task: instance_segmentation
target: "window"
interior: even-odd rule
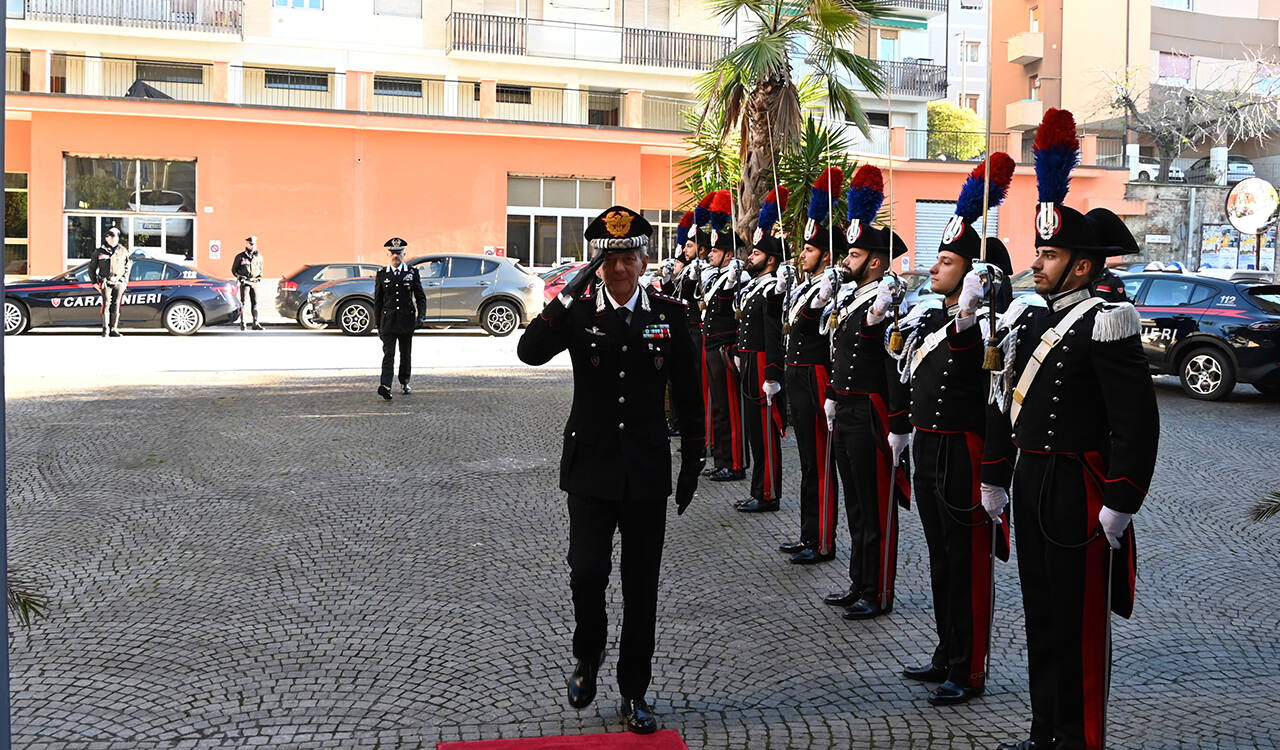
[[[867,119],[869,125],[883,127],[889,127],[889,117],[888,113],[880,112],[866,112]]]
[[[354,269],[352,266],[338,265],[331,265],[323,268],[314,276],[314,280],[321,281],[326,281],[350,278],[354,276]]]
[[[89,257],[102,240],[104,231],[114,226],[120,228],[127,246],[158,257],[173,256],[170,260],[193,261],[195,247],[196,161],[84,157],[68,155],[64,157],[64,216],[66,223],[65,257],[68,262]]]
[[[532,91],[530,86],[526,86],[507,84],[496,84],[496,99],[498,103],[521,104],[532,104]],[[481,95],[481,84],[477,81],[474,85],[474,101],[480,101]]]
[[[421,79],[405,78],[399,78],[384,76],[374,76],[374,95],[402,96],[422,98],[422,83]]]
[[[445,274],[448,262],[448,258],[436,258],[425,261],[418,266],[421,278],[428,279],[443,278]]]
[[[1162,7],[1175,9],[1192,11],[1195,10],[1195,0],[1160,0],[1160,4]]]
[[[139,62],[136,66],[136,79],[145,81],[167,83],[196,84],[204,84],[203,71],[203,65],[186,65],[162,63],[147,63]]]
[[[1165,52],[1159,52],[1159,59],[1158,83],[1162,85],[1187,85],[1191,84],[1192,64],[1192,58],[1187,55]]]
[[[1214,296],[1215,292],[1212,287],[1187,280],[1179,279],[1155,279],[1151,283],[1143,302],[1143,306],[1164,307],[1186,306],[1205,303]]]
[[[898,58],[898,31],[880,28],[877,31],[879,41],[878,42],[876,59],[886,61],[896,61]]]
[[[449,277],[471,277],[483,275],[497,266],[491,262],[487,264],[477,257],[459,257],[455,256],[450,260]],[[488,265],[488,270],[484,267]]]
[[[292,71],[276,71],[270,70],[265,72],[265,87],[269,89],[285,89],[315,91],[328,91],[328,73],[307,73]]]
[[[619,125],[619,117],[621,98],[621,93],[616,91],[608,92],[597,92],[593,91],[588,94],[588,123],[593,125],[614,126]]]
[[[1040,10],[1039,6],[1034,6],[1029,9],[1029,23],[1028,30],[1031,32],[1039,32],[1040,20]]]
[[[4,203],[5,216],[4,223],[4,274],[27,274],[29,245],[28,234],[28,177],[27,173],[5,172]]]
[[[534,266],[552,266],[564,259],[577,260],[585,258],[586,246],[582,236],[586,223],[604,209],[614,204],[612,180],[509,176],[507,191],[508,196],[506,255]]]
[[[962,106],[971,110],[977,113],[979,110],[979,94],[965,94],[962,98]]]
[[[1124,281],[1124,288],[1126,296],[1131,301],[1136,300],[1139,292],[1146,280],[1142,278],[1129,278]]]
[[[305,8],[312,9],[323,10],[323,0],[274,0],[274,6],[279,7]]]
[[[960,10],[979,11],[984,10],[984,0],[960,0]]]
[[[374,0],[374,15],[387,15],[422,18],[422,0]]]
[[[1034,74],[1029,77],[1029,94],[1028,98],[1031,100],[1039,100],[1040,96],[1040,80],[1039,76]]]
[[[25,17],[25,0],[7,0],[7,17],[20,19]]]
[[[358,276],[362,278],[371,278],[375,277],[380,267],[371,265],[361,265],[358,269]]]
[[[961,45],[960,50],[961,62],[972,63],[978,63],[980,60],[980,42],[972,41],[966,41]]]
[[[159,281],[168,278],[173,278],[177,275],[172,273],[166,274],[169,269],[165,264],[150,260],[134,260],[130,267],[129,282],[142,281]]]

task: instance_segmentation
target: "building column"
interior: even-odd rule
[[[1021,162],[1023,149],[1022,140],[1022,132],[1014,130],[1007,133],[1006,146],[1006,153],[1013,158],[1015,164]]]
[[[104,90],[103,78],[104,62],[97,52],[87,52],[84,61],[82,85],[80,93],[87,95],[101,96]]]
[[[372,77],[372,73],[367,71],[346,70],[344,77],[345,83],[345,90],[344,105],[345,109],[355,111],[367,111],[369,107],[369,100]]]
[[[47,49],[31,49],[29,54],[30,74],[30,90],[33,92],[50,93],[51,52]]]
[[[497,83],[495,79],[481,79],[480,87],[479,117],[486,119],[494,119],[497,115],[496,87]]]
[[[211,93],[212,101],[222,103],[230,102],[229,89],[229,62],[223,61],[214,61],[211,72]]]
[[[1080,136],[1081,148],[1081,165],[1093,166],[1097,166],[1097,136],[1093,134],[1085,134]]]
[[[1137,168],[1140,155],[1140,144],[1136,142],[1126,143],[1125,150],[1125,165],[1130,171],[1131,177],[1137,173]]]
[[[644,128],[644,90],[629,89],[625,93],[625,117],[624,126],[630,128]]]
[[[235,104],[242,104],[244,100],[245,72],[243,66],[243,60],[235,62],[229,63],[228,68],[228,102]]]
[[[891,126],[889,136],[890,156],[904,158],[907,156],[906,142],[906,130],[905,126]]]
[[[447,116],[457,116],[458,112],[460,91],[459,82],[456,74],[450,74],[445,77],[443,88],[443,114]]]
[[[563,90],[563,122],[567,124],[585,124],[586,120],[582,105],[583,93],[577,84],[570,84]]]

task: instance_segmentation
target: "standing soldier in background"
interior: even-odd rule
[[[259,322],[258,301],[258,292],[263,272],[263,259],[257,249],[257,236],[245,237],[245,249],[236,255],[233,260],[232,271],[239,284],[239,290],[242,307],[240,327],[243,332],[247,326],[243,308],[248,307],[252,316],[252,326],[254,330],[264,330]]]
[[[887,274],[893,260],[908,252],[904,241],[889,229],[871,226],[884,199],[883,178],[879,168],[864,164],[855,174],[848,192],[849,223],[846,236],[849,249],[844,262],[852,280],[824,316],[831,330],[833,353],[832,379],[823,408],[835,434],[836,464],[842,480],[852,546],[849,590],[825,596],[825,603],[845,608],[842,617],[852,620],[872,618],[891,611],[895,581],[898,528],[895,502],[904,502],[909,491],[905,476],[897,477],[896,461],[909,440],[909,424],[895,363],[885,348],[886,323],[899,289],[895,276]]]
[[[901,361],[902,381],[910,387],[915,501],[928,547],[937,641],[931,660],[922,666],[903,669],[904,677],[925,682],[942,682],[927,698],[934,705],[959,704],[984,693],[993,600],[994,555],[1008,560],[1008,526],[999,513],[989,518],[984,510],[979,489],[990,375],[984,368],[984,334],[992,330],[991,306],[998,315],[1008,306],[1008,283],[998,284],[1012,273],[1008,252],[997,237],[986,238],[986,263],[980,262],[983,241],[974,227],[983,214],[986,164],[979,164],[965,180],[954,215],[946,226],[930,276],[931,290],[945,298],[918,303],[905,318],[906,344]],[[995,209],[1004,199],[1016,165],[1008,154],[991,154],[988,206]],[[986,286],[991,285],[992,305],[986,305]]]
[[[676,251],[672,258],[670,281],[662,288],[665,295],[678,299],[686,304],[687,318],[691,339],[698,354],[700,381],[705,395],[705,368],[703,357],[702,313],[698,291],[701,270],[707,264],[698,258],[698,250],[694,225],[694,211],[687,211],[677,226]],[[671,435],[679,435],[678,402],[669,398],[671,418]]]
[[[716,220],[722,228],[727,226],[731,200],[728,191],[718,191],[707,197],[695,212],[698,244],[708,246],[707,266],[700,281],[702,303],[704,310],[705,371],[708,394],[711,450],[714,460],[708,476],[714,481],[737,481],[745,478],[745,440],[738,368],[735,361],[735,347],[738,325],[733,305],[734,296],[742,281],[741,263],[733,256],[734,236],[722,231],[712,232],[710,204],[717,204]]]
[[[830,349],[828,337],[822,332],[822,311],[838,284],[835,274],[827,272],[834,253],[845,254],[844,229],[836,224],[831,208],[843,184],[843,170],[831,166],[812,187],[800,264],[806,280],[788,296],[784,311],[784,330],[786,334],[786,391],[801,469],[800,498],[800,539],[780,545],[780,551],[791,554],[790,563],[812,564],[831,560],[835,558],[836,476],[829,430],[822,405],[830,380]],[[825,300],[821,294],[825,285],[827,291]],[[762,209],[761,224],[765,222],[765,213]]]
[[[1014,305],[1000,321],[1005,369],[994,379],[992,400],[999,408],[989,408],[981,489],[984,507],[992,514],[1005,505],[1012,486],[1019,575],[1024,607],[1031,708],[1031,738],[1000,748],[1079,750],[1100,750],[1106,746],[1105,727],[1111,663],[1110,612],[1131,616],[1137,567],[1131,517],[1141,506],[1155,467],[1160,430],[1157,403],[1142,344],[1140,316],[1131,303],[1106,303],[1091,290],[1111,256],[1140,252],[1138,244],[1120,217],[1101,207],[1083,214],[1063,204],[1080,149],[1072,113],[1051,107],[1045,114],[1033,144],[1039,203],[1035,219],[1036,258],[1031,267],[1037,292],[1049,306]]]
[[[392,400],[391,389],[396,347],[400,350],[399,380],[404,394],[410,394],[411,358],[413,332],[424,323],[426,312],[426,299],[418,269],[403,263],[407,244],[402,238],[393,237],[384,244],[390,255],[392,263],[377,272],[375,282],[374,315],[383,349],[382,369],[378,394],[386,400]],[[586,269],[580,275],[588,274]]]
[[[127,249],[119,241],[121,233],[118,227],[110,227],[104,237],[104,243],[94,253],[93,260],[89,265],[90,280],[101,295],[102,323],[102,337],[121,337],[118,327],[123,297],[128,281],[130,263]]]
[[[734,301],[739,318],[737,345],[741,376],[740,385],[745,403],[743,416],[753,461],[750,496],[734,506],[741,512],[776,512],[780,506],[782,464],[780,440],[786,424],[785,400],[780,396],[784,374],[782,319],[783,298],[776,272],[783,260],[783,243],[771,233],[751,249],[746,270],[752,278],[740,290]]]

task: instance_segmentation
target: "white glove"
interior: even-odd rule
[[[893,466],[899,465],[902,453],[907,447],[910,441],[910,433],[890,433],[888,437],[888,441],[891,453],[893,457]]]
[[[817,293],[817,298],[824,302],[831,300],[839,286],[839,283],[836,275],[828,271],[823,274],[819,283],[819,289]]]
[[[896,281],[893,277],[887,276],[880,281],[874,301],[869,312],[880,320],[884,318],[893,304],[893,298],[898,286]]]
[[[762,384],[761,388],[766,400],[767,405],[771,406],[773,399],[781,390],[781,386],[778,382],[770,380],[765,380]]]
[[[981,483],[980,487],[981,493],[981,502],[984,509],[995,523],[999,524],[1003,523],[1001,513],[1010,500],[1006,489],[986,483]]]
[[[1108,542],[1113,549],[1118,549],[1120,545],[1119,540],[1131,521],[1133,514],[1114,511],[1108,507],[1103,506],[1099,514],[1099,522]]]
[[[571,306],[574,300],[573,297],[567,295],[562,292],[557,295],[557,298],[561,303],[564,308],[567,309]]]
[[[836,416],[837,402],[827,398],[824,403],[824,411],[826,418],[828,429],[831,432],[834,428],[834,421]]]
[[[970,316],[981,306],[984,295],[984,281],[980,269],[973,269],[966,274],[963,280],[958,302],[960,314],[964,316]]]

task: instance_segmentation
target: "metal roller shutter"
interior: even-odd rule
[[[937,258],[937,250],[947,223],[955,213],[956,201],[917,200],[916,205],[915,262],[915,270],[926,271],[933,266]],[[989,236],[998,236],[998,222],[999,206],[992,208],[989,213]]]

